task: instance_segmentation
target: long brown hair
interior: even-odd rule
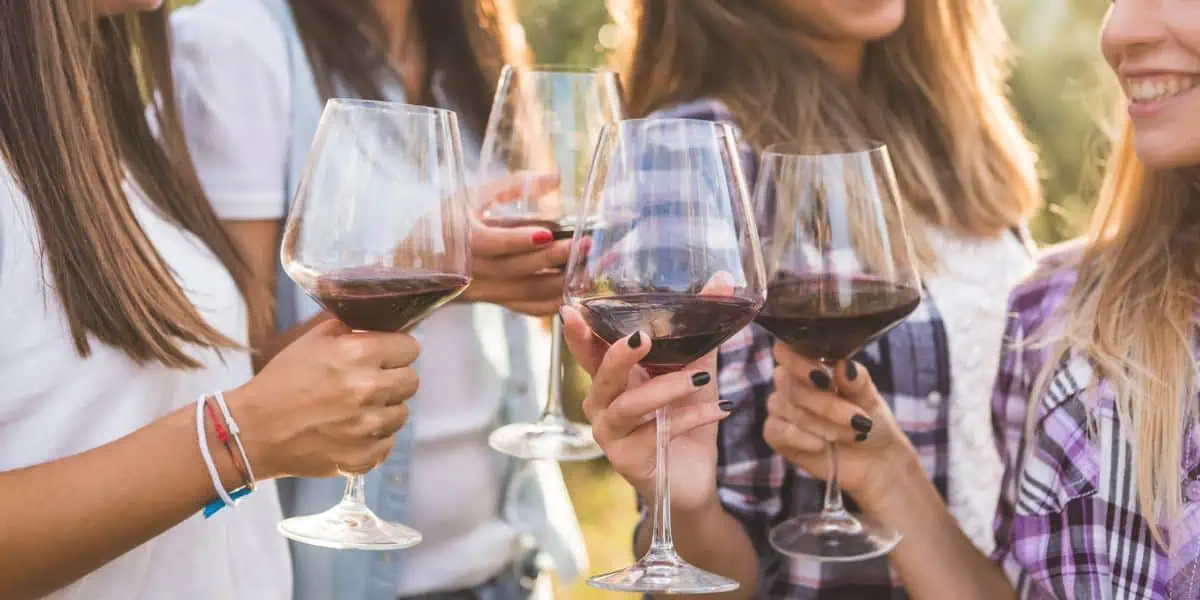
[[[1130,437],[1140,511],[1158,543],[1166,544],[1159,525],[1172,522],[1181,505],[1181,471],[1185,427],[1196,422],[1197,367],[1193,346],[1200,285],[1200,178],[1182,171],[1157,171],[1146,168],[1136,157],[1132,124],[1127,119],[1120,140],[1116,143],[1084,252],[1078,259],[1078,278],[1056,321],[1062,330],[1036,332],[1043,343],[1051,338],[1060,341],[1059,352],[1074,350],[1083,353],[1116,389],[1115,409],[1123,432]],[[1044,391],[1058,360],[1052,360],[1044,367],[1035,390]]]
[[[0,151],[30,203],[58,300],[62,304],[77,352],[86,358],[91,350],[89,335],[142,363],[154,361],[179,369],[199,366],[182,344],[228,347],[234,344],[208,324],[191,304],[138,223],[122,185],[127,171],[161,215],[197,236],[232,273],[244,295],[248,293],[249,271],[206,201],[184,145],[172,91],[165,9],[137,16],[97,17],[91,13],[91,3],[68,0],[0,2],[0,131]],[[157,140],[147,119],[146,90],[158,90],[160,100],[149,107],[158,127]]]
[[[484,130],[497,80],[504,63],[527,63],[527,50],[511,32],[518,22],[509,0],[411,0],[415,26],[420,29],[427,64],[426,75],[440,73],[443,87],[467,129],[479,136]],[[372,0],[290,0],[292,11],[322,96],[328,98],[336,96],[336,82],[340,82],[360,98],[380,100],[386,78],[399,81],[398,74],[390,67],[381,40],[387,39],[387,33]],[[431,104],[431,98],[409,99],[414,104]]]
[[[860,89],[846,89],[804,45],[795,30],[762,3],[739,0],[610,0],[610,5],[626,35],[620,56],[630,115],[642,116],[659,108],[704,97],[720,100],[729,107],[748,141],[759,151],[774,142],[860,135],[887,143],[894,159],[900,188],[910,210],[937,226],[968,235],[993,236],[1020,224],[1041,202],[1034,153],[1004,93],[1008,74],[1008,41],[992,0],[909,0],[906,21],[894,35],[868,46]],[[926,266],[935,263],[917,228],[913,228],[917,249]]]

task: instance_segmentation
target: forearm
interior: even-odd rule
[[[740,600],[752,598],[758,583],[759,564],[756,552],[743,526],[718,503],[696,515],[673,509],[672,535],[676,550],[685,560],[699,568],[734,579],[741,584],[738,590],[724,594],[699,596],[692,597],[698,599],[713,599]],[[652,524],[648,521],[640,528],[636,543],[638,554],[642,555],[649,549],[652,535]],[[688,598],[688,596],[670,596],[670,598]]]
[[[999,566],[979,550],[965,535],[947,509],[943,500],[914,457],[907,457],[892,467],[899,475],[889,487],[885,502],[866,508],[876,517],[898,530],[903,537],[900,543],[890,554],[892,564],[899,574],[911,597],[915,600],[953,598],[963,600],[1013,600],[1017,594]]]
[[[38,598],[66,585],[136,547],[198,512],[215,495],[210,477],[197,447],[194,406],[185,407],[123,438],[90,451],[35,466],[0,473],[0,588],[8,599]],[[210,449],[227,490],[240,486],[240,477],[227,452],[210,435]]]

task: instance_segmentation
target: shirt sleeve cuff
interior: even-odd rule
[[[222,220],[244,221],[257,220],[281,220],[286,214],[286,199],[283,195],[276,193],[263,193],[243,192],[219,193],[208,193],[208,198],[218,218]]]

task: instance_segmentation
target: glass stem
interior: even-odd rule
[[[656,452],[655,491],[652,538],[649,550],[643,560],[668,561],[675,562],[679,560],[674,548],[671,529],[669,461],[669,443],[670,437],[668,413],[666,408],[656,410]]]
[[[363,475],[356,474],[352,475],[346,475],[347,483],[343,499],[341,504],[347,504],[354,505],[365,508],[365,478]]]
[[[548,382],[548,399],[542,417],[543,421],[565,422],[565,417],[562,402],[562,326],[561,316],[557,314],[552,318],[551,341],[550,370]]]
[[[828,463],[828,476],[824,499],[823,514],[828,515],[840,515],[844,513],[844,508],[842,494],[838,482],[837,444],[831,441],[827,446],[826,452]]]
[[[842,494],[838,482],[838,450],[835,442],[828,442],[826,450],[828,465],[827,471],[828,475],[822,512],[826,516],[844,515],[845,511]],[[836,363],[831,364],[823,360],[821,362],[831,374],[831,378],[836,377]],[[836,379],[831,386],[831,393],[838,394]]]

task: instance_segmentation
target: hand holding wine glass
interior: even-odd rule
[[[649,492],[648,476],[653,475],[653,534],[648,553],[630,567],[589,579],[589,585],[614,591],[681,594],[723,593],[736,589],[739,582],[689,565],[675,550],[671,530],[671,452],[677,444],[688,459],[709,459],[694,485],[685,485],[685,502],[707,502],[715,492],[715,432],[712,424],[722,411],[712,392],[696,396],[696,388],[713,388],[713,351],[750,322],[763,305],[766,283],[762,257],[738,157],[736,135],[727,125],[699,120],[641,119],[621,121],[603,129],[589,178],[580,220],[594,223],[588,243],[575,245],[567,268],[567,300],[595,336],[611,347],[597,363],[600,348],[582,341],[583,328],[573,323],[572,343],[600,377],[599,388],[589,395],[590,410],[607,430],[600,435],[627,477],[640,489]],[[672,443],[672,423],[695,433]],[[653,433],[655,459],[652,468],[647,462],[649,433]],[[688,367],[709,356],[701,371]]]
[[[472,266],[472,284],[459,299],[463,301],[494,303],[518,313],[541,317],[555,314],[562,302],[563,268],[569,255],[571,244],[569,237],[564,239],[554,224],[536,220],[507,224],[489,223],[485,216],[491,210],[501,209],[530,195],[541,195],[554,192],[560,184],[556,175],[515,174],[502,176],[481,184],[470,193],[480,205],[472,227],[471,244]]]
[[[774,373],[776,391],[769,399],[763,433],[766,443],[787,460],[817,478],[828,478],[830,474],[826,450],[830,441],[840,444],[837,468],[839,485],[870,515],[895,486],[892,477],[906,470],[895,466],[915,463],[915,451],[909,439],[899,427],[888,405],[878,393],[866,368],[852,361],[843,361],[833,374],[821,363],[798,354],[785,344],[777,343],[774,352],[778,365]]]
[[[383,102],[333,99],[326,105],[283,237],[282,262],[289,276],[320,304],[353,330],[371,332],[409,332],[434,310],[458,296],[470,283],[470,219],[457,118],[451,111]],[[365,504],[365,483],[361,476],[350,470],[344,500],[321,514],[288,518],[278,525],[283,535],[300,542],[329,547],[377,550],[405,548],[420,542],[420,534],[403,525],[380,520]],[[349,333],[345,345],[366,345],[377,333]]]
[[[485,223],[490,227],[526,230],[536,227],[545,240],[553,239],[554,257],[564,261],[544,265],[538,284],[559,282],[556,299],[561,299],[561,268],[573,243],[586,243],[586,234],[593,223],[577,220],[578,206],[601,127],[620,118],[622,113],[617,74],[611,70],[554,66],[517,67],[508,65],[501,75],[481,152],[480,168],[481,174],[508,173],[509,178],[521,182],[515,198],[503,198],[480,207]],[[548,459],[564,461],[592,460],[602,455],[588,425],[569,421],[563,410],[561,395],[561,320],[553,318],[548,397],[541,419],[531,423],[511,423],[494,431],[488,441],[495,450],[523,459]],[[555,186],[545,186],[546,176],[552,176]],[[576,238],[576,230],[586,233]]]
[[[775,415],[792,408],[797,411],[771,422],[771,430],[763,432],[777,444],[798,446],[812,441],[790,423],[823,409],[855,430],[854,444],[875,426],[868,414],[844,410],[844,405],[803,403],[803,377],[816,387],[837,390],[832,372],[857,352],[903,320],[919,306],[921,295],[914,253],[904,225],[895,178],[885,146],[851,140],[816,140],[802,143],[776,144],[763,153],[756,198],[770,280],[767,302],[756,321],[794,352],[821,366],[806,373],[791,372],[786,367],[777,372],[780,391],[771,400]],[[826,440],[827,482],[823,512],[790,519],[775,527],[770,534],[771,545],[783,555],[833,562],[861,560],[887,553],[900,541],[900,534],[883,524],[850,514],[843,505],[839,482],[839,440],[845,440],[845,430],[823,428],[816,414],[807,427]],[[789,352],[778,352],[781,359],[789,359]]]

